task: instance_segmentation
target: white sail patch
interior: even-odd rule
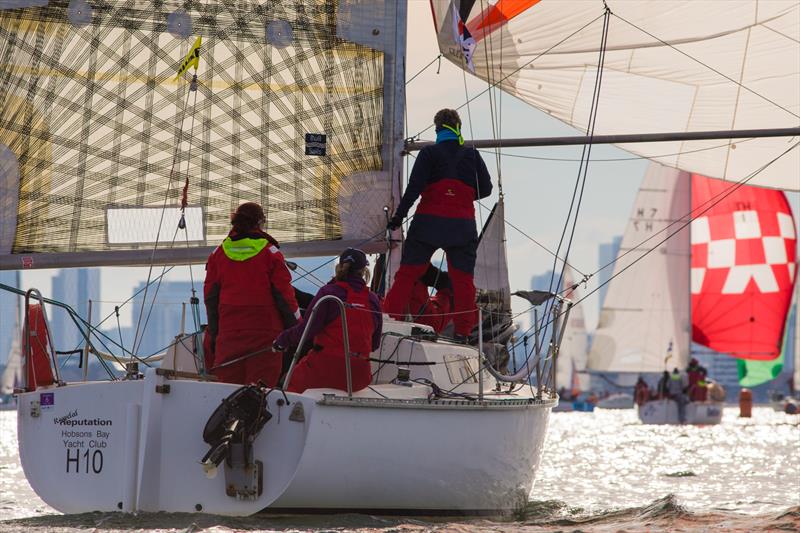
[[[788,239],[795,239],[796,236],[794,224],[791,216],[785,213],[777,213],[777,217],[779,229],[779,233],[781,237]]]
[[[761,230],[757,212],[752,210],[748,210],[746,211],[734,211],[733,216],[735,237],[738,239],[749,239],[756,238],[761,236]]]
[[[704,268],[691,268],[690,275],[691,273],[691,290],[692,294],[700,294],[702,291],[703,282],[705,277],[706,269]]]
[[[691,221],[691,244],[703,244],[708,243],[711,241],[708,217],[699,217]]]
[[[773,271],[769,265],[764,264],[760,265],[744,265],[732,266],[729,271],[724,285],[722,290],[722,294],[743,294],[751,279],[755,282],[760,292],[764,293],[775,292],[779,290],[778,284]]]
[[[159,207],[151,208],[108,208],[106,214],[108,244],[132,244],[172,243],[185,244],[187,240],[191,242],[205,242],[205,230],[203,212],[202,207],[186,207],[185,212],[186,229],[176,231],[181,214],[178,208],[168,208],[163,210]]]

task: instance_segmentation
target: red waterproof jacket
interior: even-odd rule
[[[314,349],[298,363],[288,388],[292,392],[301,392],[313,388],[333,388],[341,390],[347,390],[346,368],[342,322],[339,316],[325,325],[321,331],[314,336]],[[349,282],[338,281],[335,285],[346,291],[344,301],[348,304],[345,310],[351,358],[350,362],[352,391],[358,391],[367,387],[371,381],[371,366],[369,360],[369,355],[373,348],[373,337],[376,329],[369,289],[364,286],[359,289],[353,288]]]
[[[207,263],[204,293],[209,323],[208,332],[211,338],[210,345],[215,366],[232,359],[244,356],[255,351],[269,351],[273,340],[286,327],[292,326],[300,316],[291,281],[291,275],[274,239],[262,231],[243,235],[230,234],[210,256]]]

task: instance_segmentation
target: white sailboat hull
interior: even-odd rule
[[[415,400],[323,396],[323,390],[287,395],[288,406],[279,390],[268,395],[268,409],[273,415],[254,442],[254,459],[263,463],[262,493],[248,500],[227,496],[224,462],[214,479],[207,478],[199,461],[210,447],[201,438],[208,415],[238,386],[187,380],[168,380],[151,370],[143,380],[73,384],[19,395],[18,432],[21,463],[32,488],[47,503],[65,514],[98,511],[199,512],[229,515],[249,515],[265,509],[296,510],[377,510],[411,512],[482,512],[515,508],[527,500],[542,453],[549,413],[555,401],[521,400],[514,405],[451,400],[426,403]],[[420,395],[411,387],[380,385],[375,388],[401,395]],[[289,419],[298,402],[304,411],[300,421]]]
[[[634,405],[634,399],[630,394],[624,393],[611,394],[608,398],[600,399],[596,407],[604,409],[632,409]]]
[[[646,424],[680,424],[678,412],[678,404],[673,400],[664,399],[650,401],[637,408],[639,419]],[[721,422],[723,407],[722,402],[688,402],[685,408],[685,424],[717,424]]]

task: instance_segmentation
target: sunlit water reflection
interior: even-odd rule
[[[800,529],[800,416],[790,416],[764,408],[755,408],[752,419],[739,419],[737,408],[726,408],[720,426],[642,426],[633,410],[599,410],[594,413],[560,413],[552,414],[545,455],[528,508],[511,517],[457,521],[364,516],[358,515],[302,517],[254,517],[242,519],[194,515],[147,514],[136,516],[97,513],[68,517],[61,516],[37,497],[26,481],[18,460],[15,412],[0,412],[0,532],[40,530],[76,531],[84,528],[163,530],[194,530],[206,528],[222,530],[321,530],[464,531],[548,531],[556,529],[591,531],[630,531],[751,530]]]

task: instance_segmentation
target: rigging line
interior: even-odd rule
[[[665,237],[652,248],[645,251],[642,255],[631,262],[618,272],[613,274],[609,279],[584,295],[573,303],[573,307],[581,303],[604,286],[611,282],[611,280],[617,277],[660,247],[664,243],[691,224],[692,221],[706,213],[736,191],[739,188],[745,185],[763,171],[800,145],[799,141],[752,173],[721,193],[719,198],[707,207],[693,217],[690,215],[688,220],[683,223],[680,227]]]
[[[162,276],[160,276],[155,288],[155,290],[148,310],[146,319],[142,328],[140,337],[134,337],[133,352],[137,353],[144,336],[153,310],[155,306],[156,299],[163,279],[163,275],[166,269],[166,264],[162,268]],[[180,228],[176,227],[170,247],[174,247],[174,245],[179,229]],[[143,313],[146,298],[146,294],[144,295],[141,313]],[[141,314],[138,321],[141,322]]]
[[[586,179],[588,175],[588,164],[591,152],[592,144],[588,143],[583,146],[581,160],[569,210],[556,252],[556,257],[561,248],[566,233],[572,220],[572,228],[565,255],[565,263],[568,258],[573,239],[584,191]],[[587,127],[587,136],[593,137],[599,105],[599,99],[608,33],[610,16],[607,10],[604,18],[597,72]],[[527,334],[532,327],[536,327],[537,331],[541,330],[544,337],[547,332],[547,326],[554,321],[544,322],[551,313],[551,306],[555,305],[555,301],[548,301],[545,306],[545,310],[542,317],[542,326],[535,324],[524,333]],[[552,293],[557,269],[557,261],[554,261],[551,273],[548,291]],[[561,286],[565,268],[562,264],[558,279],[557,286]],[[580,194],[576,205],[576,195],[580,185]],[[555,335],[556,331],[552,331],[551,336]],[[574,218],[571,214],[575,210]]]
[[[711,66],[703,62],[673,45],[663,40],[642,28],[613,12],[612,15],[631,26],[661,43],[678,52],[686,57],[712,71],[745,90],[797,118],[800,118],[800,116],[783,106],[752,89],[737,81]]]
[[[164,216],[169,198],[176,164],[182,141],[183,124],[185,120],[186,110],[188,108],[191,91],[187,91],[186,99],[180,113],[180,120],[176,128],[178,131],[178,142],[176,143],[166,189],[153,249],[151,255],[150,264],[148,272],[147,284],[145,286],[145,294],[142,301],[142,305],[134,336],[134,348],[136,345],[136,340],[138,339],[141,322],[141,318],[144,312],[144,307],[147,295],[147,288],[152,275],[152,271],[155,260],[155,254],[158,247],[160,232],[163,225]]]
[[[305,273],[305,276],[310,276],[312,282],[319,287],[321,287],[327,283],[322,280],[299,264],[295,263],[296,267],[300,269],[301,271]]]
[[[581,186],[571,231],[564,258],[566,263],[572,245],[584,194],[586,182],[588,178],[588,173],[589,163],[591,159],[591,152],[593,148],[594,144],[589,144],[586,154],[586,160],[583,169],[583,176],[581,182]],[[594,136],[599,108],[600,96],[608,37],[610,21],[610,19],[604,28],[603,40],[601,46],[601,56],[599,64],[600,73],[596,81],[596,104],[591,121],[591,129],[590,138]],[[563,282],[565,266],[562,266],[558,287],[561,287]]]
[[[579,33],[598,20],[606,16],[605,12],[583,26],[567,36],[533,58],[503,77],[493,85],[498,85],[503,83],[507,79],[521,70],[525,68],[553,50],[554,49]],[[486,89],[475,96],[470,100],[455,109],[457,110],[469,104],[473,100],[485,94],[490,89]],[[420,135],[433,127],[433,123],[416,134],[413,138],[419,138]]]
[[[582,199],[588,168],[588,158],[591,152],[592,142],[583,145],[583,148],[577,176],[564,227],[556,251],[556,256],[560,251],[565,237],[572,220],[572,230],[565,254],[565,260],[568,259],[569,252],[572,242]],[[604,13],[600,52],[598,59],[598,65],[590,108],[586,134],[591,138],[594,134],[597,113],[599,108],[599,96],[608,34],[609,20],[609,13],[607,9]],[[553,293],[553,285],[557,268],[557,261],[554,261],[548,291]],[[549,315],[551,302],[547,301],[543,315],[543,320]],[[558,277],[558,286],[562,284],[563,272],[563,266]],[[576,204],[579,187],[580,187],[580,195]],[[573,209],[575,213],[573,220]]]
[[[189,140],[189,146],[187,154],[187,158],[186,181],[185,186],[187,196],[188,192],[192,149],[193,149],[194,131],[197,105],[196,107],[198,90],[197,85],[197,76],[195,71],[189,91],[194,93],[194,99],[192,106],[191,122]],[[190,254],[189,251],[188,228],[185,219],[185,207],[182,199],[181,216],[184,222],[184,233],[188,258]],[[193,266],[191,261],[188,262],[189,269],[192,297],[196,298],[196,292],[193,273]],[[192,313],[195,329],[199,328],[195,315]],[[192,91],[192,87],[195,89]]]
[[[487,62],[487,70],[486,77],[489,102],[490,122],[493,139],[497,139],[498,132],[495,105],[497,99],[495,87],[493,91],[493,86],[495,67],[492,35],[485,26],[482,31],[484,52]],[[497,171],[498,187],[502,199],[502,178],[500,161],[495,147],[495,155]],[[497,301],[491,301],[492,292],[489,292],[489,307],[493,304],[502,308],[502,295],[497,293]],[[478,211],[482,230],[481,235],[485,227],[483,213],[483,206],[479,203]],[[476,163],[475,181],[479,199],[481,196],[478,175],[477,176],[478,167]],[[488,270],[483,272],[485,286],[491,286]],[[490,329],[494,329],[494,317],[492,313],[488,313]],[[462,69],[465,87],[465,97],[469,100],[466,82],[466,71]],[[502,249],[498,247],[495,264],[500,264]],[[468,113],[470,117],[470,128],[472,131],[471,108],[467,104]],[[485,12],[486,8],[484,0],[481,0],[481,12]],[[474,129],[471,133],[474,137]],[[490,216],[494,216],[494,210]]]
[[[471,108],[469,104],[472,101],[469,98],[467,81],[466,76],[466,70],[462,68],[462,77],[464,86],[465,96],[467,99],[466,108],[467,106],[467,114],[470,130],[470,137],[474,137],[474,131],[471,114]],[[475,180],[477,195],[479,199],[481,196],[480,185],[480,181],[478,177],[478,171],[479,165],[477,159],[475,162]],[[482,205],[478,202],[478,215],[481,227],[482,229],[484,226],[484,221]],[[476,156],[480,157],[478,153],[476,151]],[[485,273],[487,277],[489,273]],[[477,311],[477,304],[476,306],[476,313]]]
[[[432,60],[420,70],[409,79],[405,83],[407,87],[414,79],[415,79],[420,75],[438,60],[444,55],[440,53]]]
[[[566,262],[547,247],[536,240],[528,234],[512,223],[504,216],[504,223],[515,230],[548,253],[563,263],[565,263],[572,268],[581,275],[585,277],[586,274],[571,264]],[[479,200],[478,202],[479,206],[481,203]],[[485,205],[484,208],[488,209]]]
[[[591,159],[591,162],[618,162],[644,160],[652,160],[669,157],[672,157],[729,147],[728,143],[716,146],[665,154],[649,156],[636,156],[613,158]],[[559,162],[578,162],[581,160],[574,158],[557,158],[534,156],[530,156],[519,154],[501,153],[501,157],[508,157],[524,159]],[[756,140],[756,138],[749,138],[738,141],[736,144]],[[482,149],[477,150],[485,153],[492,153],[492,150]]]
[[[294,280],[294,281],[298,281],[312,274],[318,270],[326,266],[337,259],[338,259],[338,256],[333,256],[323,263],[314,268],[310,269],[306,273]],[[375,234],[355,244],[356,249],[357,248],[363,245],[372,241],[386,232],[383,229]],[[407,220],[413,219],[413,215],[407,218]]]

